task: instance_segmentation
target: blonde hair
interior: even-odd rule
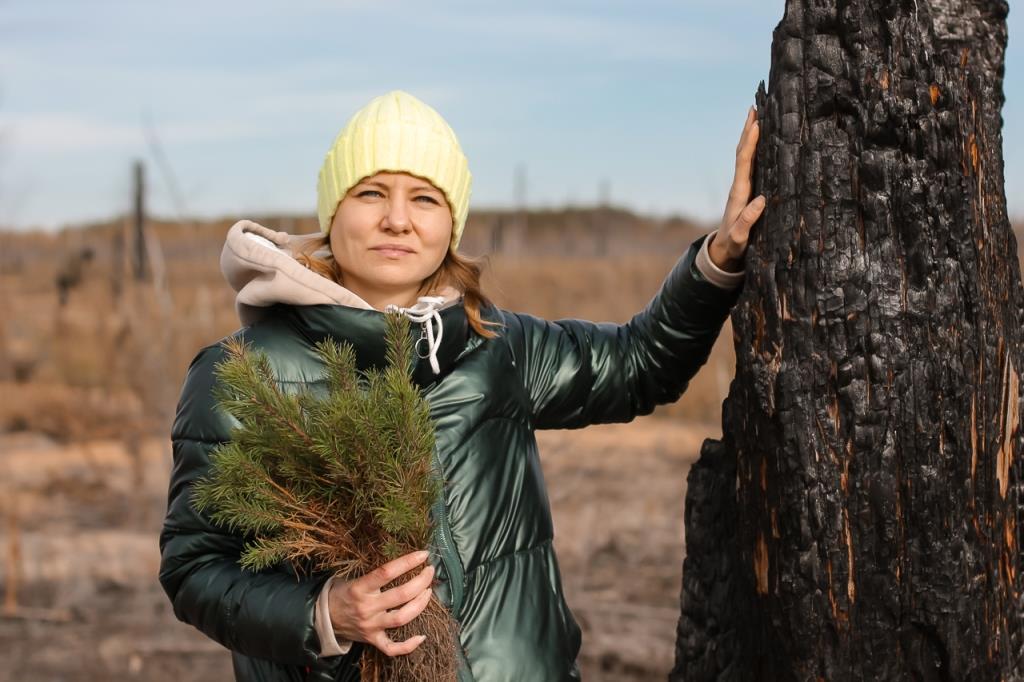
[[[463,292],[463,302],[469,324],[476,333],[485,338],[493,338],[497,336],[496,332],[487,327],[502,326],[498,323],[484,320],[481,315],[481,308],[492,304],[484,294],[480,282],[482,267],[477,260],[459,254],[450,246],[444,259],[435,272],[423,281],[418,293],[424,294],[438,289],[445,285],[451,286]],[[295,258],[306,267],[320,275],[341,285],[343,278],[343,274],[337,262],[332,255],[322,255],[315,253],[325,248],[329,250],[330,238],[327,234],[319,238],[307,240],[295,254]]]

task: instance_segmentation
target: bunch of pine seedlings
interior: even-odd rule
[[[428,547],[432,532],[431,508],[441,493],[441,482],[433,467],[434,431],[427,404],[411,378],[413,354],[409,320],[397,313],[387,313],[387,367],[358,372],[353,347],[328,340],[316,345],[326,371],[326,391],[284,392],[277,383],[266,355],[233,338],[225,341],[226,358],[216,366],[215,398],[220,407],[239,421],[230,439],[212,452],[210,472],[194,487],[193,504],[201,511],[208,512],[213,522],[245,535],[247,540],[239,563],[256,572],[286,562],[299,574],[326,571],[346,580],[358,578],[396,557]],[[373,646],[366,646],[360,662],[362,680],[377,682],[400,680],[448,681],[457,679],[457,625],[446,608],[433,596],[424,611],[410,623],[387,633],[396,642],[420,633],[427,640],[408,656],[388,657]],[[404,583],[410,577],[402,576],[385,589]]]

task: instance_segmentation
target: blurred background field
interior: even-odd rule
[[[181,224],[149,220],[145,234],[146,270],[141,281],[133,276],[134,230],[127,220],[60,231],[0,233],[0,530],[0,680],[229,680],[230,661],[224,649],[175,619],[157,580],[158,540],[171,462],[168,433],[184,371],[197,350],[238,328],[232,292],[219,273],[218,257],[230,220]],[[588,679],[629,680],[661,679],[670,669],[681,571],[685,474],[704,437],[717,434],[720,405],[732,373],[731,337],[725,330],[708,365],[680,401],[634,423],[539,435],[555,516],[556,538],[569,601],[585,632],[581,663]],[[649,219],[610,207],[534,212],[476,212],[462,241],[465,252],[485,256],[485,289],[500,306],[556,319],[564,316],[623,323],[646,304],[678,257],[706,228],[681,219]],[[301,233],[317,229],[313,218],[255,216],[266,226]]]

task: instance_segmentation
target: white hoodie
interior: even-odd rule
[[[321,233],[298,235],[273,230],[248,220],[240,220],[230,228],[221,255],[220,263],[222,272],[236,293],[236,310],[243,325],[250,325],[259,320],[265,308],[280,303],[292,305],[340,305],[369,310],[375,309],[355,293],[334,281],[318,274],[296,260],[295,255],[309,241],[321,238]],[[440,372],[436,355],[443,336],[442,322],[438,311],[456,303],[461,299],[461,291],[447,285],[434,296],[420,296],[416,304],[407,308],[390,305],[384,311],[404,313],[413,322],[422,325],[426,355],[435,374]],[[313,253],[329,256],[329,250],[325,248]]]
[[[374,308],[349,289],[312,271],[295,259],[295,254],[308,242],[322,237],[322,233],[295,235],[271,229],[249,220],[240,220],[229,229],[220,259],[222,274],[237,293],[236,310],[243,325],[250,325],[262,316],[262,309],[280,303],[299,305],[332,304],[370,310]],[[459,299],[462,293],[452,287],[445,287],[436,295],[443,300],[440,307],[446,307]],[[326,248],[315,253],[322,255],[330,255]]]

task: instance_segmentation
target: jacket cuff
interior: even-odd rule
[[[329,657],[347,654],[351,650],[352,642],[347,640],[338,641],[330,620],[329,603],[329,594],[335,578],[331,577],[323,586],[316,602],[315,609],[315,628],[320,640],[321,648],[320,657]]]
[[[703,277],[710,283],[722,289],[730,290],[738,288],[743,282],[746,270],[735,273],[725,271],[716,266],[710,258],[708,251],[708,247],[717,234],[717,230],[710,233],[704,241],[695,259],[695,266]]]

